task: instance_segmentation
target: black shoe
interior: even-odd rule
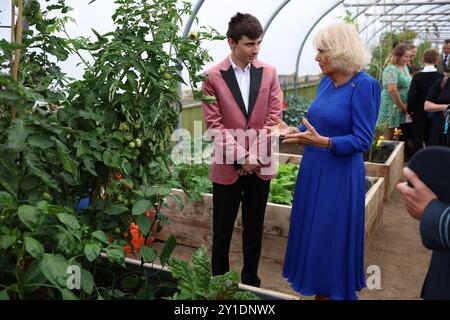
[[[248,279],[250,278],[246,279],[245,278],[241,276],[242,280],[242,283],[248,285],[256,287],[260,288],[261,282],[260,278],[256,276],[256,278]]]

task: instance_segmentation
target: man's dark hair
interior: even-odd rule
[[[449,44],[450,43],[450,39],[445,39],[443,43],[445,44]]]
[[[232,17],[228,25],[228,30],[226,34],[227,37],[232,39],[236,44],[243,36],[247,36],[249,39],[254,40],[258,38],[263,34],[263,30],[261,25],[257,18],[250,14],[243,14],[238,12],[237,14]]]

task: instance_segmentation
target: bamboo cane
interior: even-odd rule
[[[23,21],[23,0],[18,0],[18,11],[17,28],[15,38],[17,43],[21,43],[22,41]],[[18,78],[18,72],[20,60],[20,54],[21,50],[19,49],[15,49],[14,61],[13,72],[13,77],[16,81]],[[12,120],[14,120],[16,116],[16,110],[15,106],[13,106],[11,112],[12,110]]]
[[[14,1],[12,0],[11,3],[11,43],[15,42],[15,8]],[[10,65],[10,71],[12,75],[13,68],[14,60],[13,56],[11,56]]]

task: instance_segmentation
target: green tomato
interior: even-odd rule
[[[159,68],[159,71],[162,73],[166,72],[166,68],[165,67],[161,65]]]
[[[136,148],[136,146],[135,142],[134,143],[133,141],[129,142],[129,146],[128,144],[129,148],[134,149]]]
[[[120,234],[121,233],[121,229],[118,227],[117,226],[114,230],[115,233]]]
[[[123,204],[126,206],[128,206],[130,203],[128,199],[124,199]]]
[[[141,128],[141,124],[140,123],[137,123],[133,124],[133,127],[136,129],[140,129]]]
[[[117,201],[121,203],[125,202],[124,201],[124,199],[123,195],[119,194],[117,198]]]
[[[166,80],[171,80],[173,77],[171,73],[167,72],[166,71],[163,75],[163,78]]]
[[[125,131],[129,131],[129,127],[127,123],[122,122],[119,126],[119,130]]]
[[[129,141],[128,142],[133,140],[133,135],[130,133],[126,133],[128,134],[124,134],[124,137],[125,141]]]
[[[52,201],[52,197],[48,192],[44,192],[42,195],[42,198],[47,201]]]
[[[141,139],[137,138],[134,140],[134,141],[136,145],[137,148],[138,146],[138,148],[142,146],[142,142]]]

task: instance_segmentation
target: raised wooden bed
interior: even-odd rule
[[[176,283],[170,272],[170,268],[166,266],[162,266],[154,263],[150,264],[146,263],[143,265],[147,272],[147,277],[152,285],[161,287],[158,291],[158,298],[163,297],[172,296],[177,290],[174,286],[160,286],[164,283]],[[300,297],[275,291],[255,287],[239,283],[240,290],[245,291],[252,292],[262,300],[300,300]],[[123,275],[128,275],[134,272],[138,272],[140,269],[141,261],[136,259],[129,258],[125,258],[126,269],[115,266],[113,270],[108,270],[114,272],[114,276],[119,278]],[[106,258],[106,257],[103,253],[101,257]]]
[[[383,163],[369,162],[365,162],[366,176],[375,177],[384,177],[384,201],[387,201],[390,197],[395,189],[395,187],[401,179],[402,175],[402,170],[404,166],[404,142],[400,141],[385,141],[397,144],[387,160]],[[303,155],[279,153],[279,163],[286,163],[299,164]]]
[[[190,246],[196,248],[205,245],[211,248],[212,242],[212,194],[204,194],[201,201],[190,202],[182,191],[174,188],[172,192],[180,196],[185,205],[181,210],[172,198],[168,200],[169,207],[163,210],[172,222],[171,224],[165,227],[160,235],[159,239],[166,240],[171,231],[175,236],[178,244]],[[279,261],[284,261],[288,235],[291,211],[291,206],[268,203],[266,212],[263,235],[262,256]],[[367,247],[375,232],[376,228],[381,221],[383,210],[383,198],[384,178],[374,178],[376,181],[366,194],[365,209],[366,207],[366,225],[365,246]],[[239,213],[235,226],[230,251],[237,253],[242,253],[242,229],[241,214]]]

